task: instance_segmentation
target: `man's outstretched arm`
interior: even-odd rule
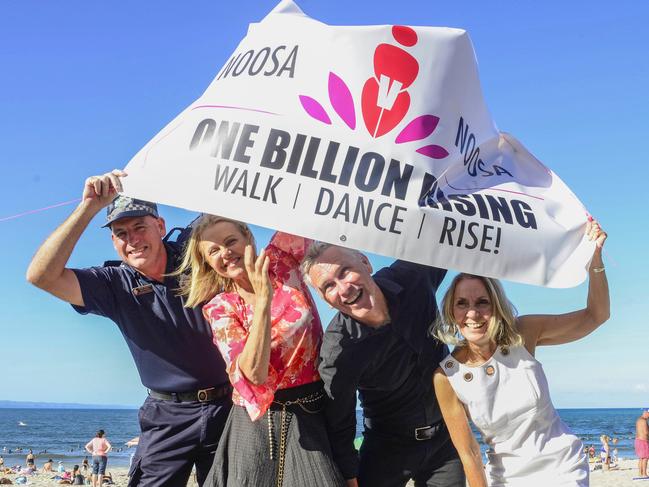
[[[26,278],[32,284],[69,303],[80,306],[84,305],[80,286],[77,278],[73,271],[65,267],[74,248],[80,237],[93,217],[104,207],[108,205],[122,188],[120,178],[127,174],[120,170],[114,170],[101,176],[93,176],[86,179],[84,186],[81,202],[64,223],[57,228],[45,241],[40,247],[33,258],[27,271]]]

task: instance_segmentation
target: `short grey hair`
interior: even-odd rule
[[[330,248],[338,248],[355,254],[360,257],[364,256],[360,251],[321,241],[313,241],[310,246],[309,246],[301,263],[300,268],[304,281],[309,285],[313,287],[314,286],[310,278],[309,273],[311,269],[322,254]]]
[[[310,270],[320,256],[329,248],[335,246],[332,244],[319,241],[313,241],[308,248],[300,265],[300,269],[304,280],[308,285],[313,286],[309,274]]]

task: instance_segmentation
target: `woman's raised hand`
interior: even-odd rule
[[[252,245],[246,245],[245,252],[244,261],[250,283],[253,289],[256,299],[266,299],[269,305],[272,299],[273,293],[272,285],[268,275],[269,261],[269,257],[265,254],[265,250],[262,250],[256,260],[253,263],[254,253]]]
[[[591,218],[588,222],[586,232],[590,241],[595,241],[596,245],[600,250],[602,248],[607,237],[607,233],[603,231],[598,221]]]
[[[238,362],[241,372],[255,385],[265,384],[268,379],[270,358],[272,318],[271,313],[271,305],[273,293],[272,285],[268,275],[269,259],[264,250],[261,251],[258,257],[254,260],[254,251],[252,245],[246,245],[244,256],[244,263],[250,285],[254,294],[253,312],[252,324],[249,330],[249,336],[239,357]]]

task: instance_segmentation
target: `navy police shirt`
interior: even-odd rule
[[[73,269],[79,281],[84,303],[84,307],[72,306],[81,314],[91,313],[109,318],[117,324],[130,350],[139,373],[142,384],[149,389],[165,392],[188,392],[219,385],[228,381],[224,361],[213,342],[211,328],[202,316],[201,307],[185,309],[183,299],[177,295],[178,282],[176,278],[166,276],[163,283],[145,277],[126,263],[116,266],[93,267],[84,269]],[[167,245],[167,274],[173,271],[179,256],[174,247]]]

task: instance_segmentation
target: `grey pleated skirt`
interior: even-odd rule
[[[278,472],[279,466],[282,412],[275,408],[255,422],[251,420],[243,406],[233,405],[219,443],[212,467],[203,487],[278,487]],[[346,484],[333,460],[323,414],[318,409],[308,408],[311,412],[307,412],[298,406],[290,406],[288,415],[290,419],[286,430],[284,464],[281,487],[342,487]],[[283,392],[313,389],[312,384],[296,388],[277,391],[276,398]],[[269,413],[273,434],[271,439],[269,432]],[[272,449],[274,458],[270,459]]]

